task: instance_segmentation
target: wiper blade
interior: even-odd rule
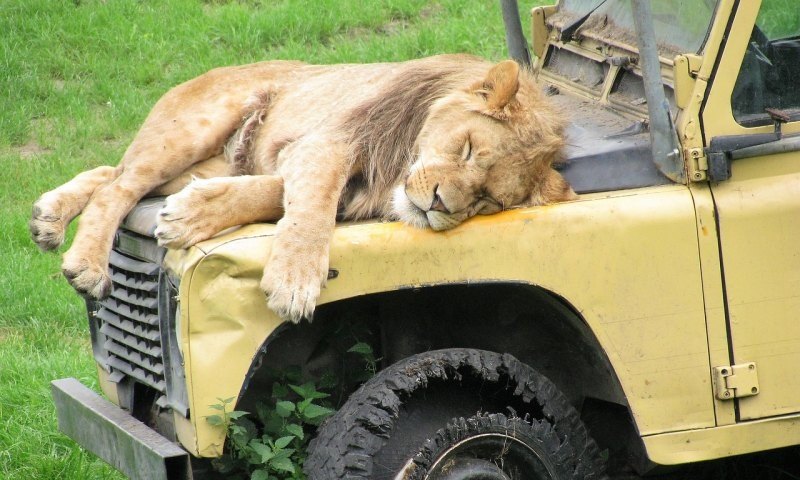
[[[772,108],[764,108],[766,112],[774,122],[774,132],[770,133],[729,135],[713,137],[705,150],[708,160],[708,179],[717,182],[727,180],[731,175],[731,162],[734,160],[781,153],[800,150],[800,135],[783,135],[781,127],[783,123],[800,120],[800,109],[781,110]]]
[[[590,10],[583,16],[574,21],[561,30],[559,40],[563,42],[572,40],[576,32],[589,18],[599,7],[606,3],[607,0],[602,0],[600,3]]]

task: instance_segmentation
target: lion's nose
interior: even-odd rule
[[[438,184],[434,190],[433,200],[429,208],[429,211],[436,211],[448,214],[452,213],[446,207],[438,193]]]

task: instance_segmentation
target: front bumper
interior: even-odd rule
[[[191,478],[190,458],[187,452],[120,408],[104,399],[74,378],[67,378],[52,381],[52,392],[57,412],[59,430],[96,455],[132,479],[162,480],[182,480]]]

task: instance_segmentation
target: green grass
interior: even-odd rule
[[[38,196],[89,167],[116,163],[151,106],[168,88],[216,66],[272,59],[300,59],[317,63],[391,61],[447,52],[468,52],[496,59],[505,58],[504,34],[497,1],[419,0],[366,1],[344,0],[137,1],[133,0],[7,0],[0,2],[0,259],[0,479],[76,479],[121,478],[118,474],[58,432],[49,392],[49,380],[71,375],[94,387],[95,373],[82,301],[59,275],[59,255],[39,253],[28,238],[27,225],[31,205]],[[522,1],[525,10],[534,2]]]

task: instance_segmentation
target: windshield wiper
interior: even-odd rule
[[[710,142],[709,147],[705,148],[708,161],[708,179],[715,182],[727,180],[731,175],[731,164],[733,160],[800,150],[800,135],[784,135],[782,131],[782,124],[800,120],[800,109],[781,110],[772,108],[765,108],[765,111],[774,122],[774,131],[769,133],[730,135],[713,137]]]
[[[607,0],[602,0],[600,3],[590,10],[583,16],[574,21],[561,30],[559,40],[563,42],[572,40],[576,32],[588,19],[599,7],[606,3]]]

